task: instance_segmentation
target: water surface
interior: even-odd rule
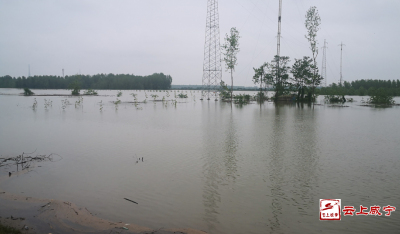
[[[319,198],[342,198],[342,205],[358,206],[389,205],[400,207],[400,190],[398,179],[400,175],[400,126],[398,122],[400,115],[400,107],[376,108],[360,106],[361,97],[355,97],[357,102],[347,103],[348,107],[277,105],[269,103],[239,106],[219,101],[200,101],[200,92],[184,91],[190,97],[186,99],[174,98],[174,92],[147,92],[147,100],[144,91],[124,91],[117,109],[113,101],[117,100],[117,91],[98,90],[100,96],[83,96],[83,105],[74,106],[78,97],[60,96],[46,96],[26,97],[15,95],[23,91],[15,89],[0,89],[0,140],[0,156],[12,156],[36,150],[35,154],[57,153],[63,159],[56,162],[45,162],[31,169],[29,173],[18,176],[13,176],[1,185],[4,190],[28,196],[70,201],[88,209],[101,218],[132,223],[156,229],[176,227],[200,229],[213,234],[226,233],[366,233],[387,232],[392,233],[400,229],[399,209],[389,217],[362,216],[342,217],[341,221],[319,221]],[[32,90],[37,94],[69,94],[68,90]],[[153,102],[150,94],[159,95],[156,99],[177,100],[176,106],[171,102]],[[148,103],[133,104],[134,99],[129,93],[136,93],[138,102],[146,99]],[[44,108],[44,99],[52,101],[52,107]],[[62,109],[62,101],[66,98],[71,103]],[[6,175],[10,169],[0,168],[1,175]],[[38,103],[36,110],[32,109],[35,97]],[[139,203],[135,204],[122,199],[126,197]]]

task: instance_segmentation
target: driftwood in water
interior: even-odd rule
[[[138,203],[132,200],[125,198],[124,197],[125,200],[138,204]]]
[[[50,161],[54,161],[54,156],[60,156],[56,154],[45,155],[41,155],[31,156],[34,152],[32,153],[24,153],[20,155],[12,157],[0,157],[0,167],[7,166],[11,166],[16,165],[18,169],[19,164],[20,166],[21,164],[22,170],[30,167],[32,162]]]

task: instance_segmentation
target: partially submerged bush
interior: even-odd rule
[[[286,94],[280,95],[277,97],[275,96],[271,97],[271,100],[275,102],[292,102],[296,101],[296,94],[292,94],[288,93]]]
[[[152,94],[149,96],[153,97],[154,101],[155,101],[158,96],[159,95]]]
[[[28,88],[24,88],[24,96],[29,96],[35,94]]]
[[[268,97],[265,92],[263,92],[259,91],[254,97],[255,100],[263,102],[263,101],[267,101],[268,99]]]
[[[72,95],[79,95],[80,93],[80,86],[78,80],[73,81],[75,82],[70,83],[69,88],[71,91],[72,89]]]
[[[324,96],[325,102],[330,103],[342,103],[346,102],[346,100],[344,96],[342,95],[327,95],[325,97]]]
[[[179,96],[177,97],[182,98],[188,98],[188,95],[186,94],[181,93],[177,95]]]
[[[95,90],[91,89],[86,90],[88,91],[84,91],[84,95],[97,95],[98,94]]]
[[[239,95],[234,95],[234,100],[235,104],[248,104],[250,102],[251,96],[247,94],[237,94]]]
[[[379,89],[373,92],[370,97],[368,101],[369,103],[376,104],[388,104],[390,105],[395,103],[392,96],[387,93],[386,89],[382,88],[379,88]]]

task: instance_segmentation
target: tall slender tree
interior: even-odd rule
[[[318,74],[318,69],[316,59],[318,55],[318,42],[316,38],[317,37],[317,33],[320,28],[321,20],[320,16],[319,16],[317,8],[315,6],[311,7],[310,7],[306,14],[305,18],[305,26],[307,30],[307,34],[305,36],[308,41],[309,41],[312,54],[313,64],[313,74],[311,82],[311,93],[309,93],[310,102],[312,98],[315,98],[315,90],[316,86],[320,84],[323,78]]]
[[[230,29],[230,35],[226,34],[224,41],[226,41],[225,42],[222,47],[223,48],[224,60],[226,66],[226,70],[231,72],[231,77],[231,104],[233,100],[233,72],[235,69],[236,64],[237,66],[237,53],[240,51],[239,46],[239,37],[240,39],[239,33],[236,29],[235,27],[234,27]]]
[[[253,83],[256,84],[260,84],[260,90],[258,96],[259,96],[260,104],[264,99],[263,86],[263,82],[265,86],[266,80],[266,75],[265,68],[267,67],[267,63],[265,63],[258,68],[253,68],[255,74],[253,77]]]

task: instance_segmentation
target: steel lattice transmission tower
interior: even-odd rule
[[[322,69],[321,73],[324,80],[323,82],[323,86],[326,87],[327,87],[327,80],[326,63],[326,48],[329,48],[325,45],[327,44],[326,40],[324,40],[324,46],[322,47],[323,49],[322,65]]]
[[[338,46],[341,46],[341,53],[340,68],[340,80],[339,84],[341,84],[341,86],[343,81],[342,74],[342,51],[343,45],[346,45],[341,42],[342,43]]]
[[[218,12],[218,4],[217,0],[208,0],[207,10],[206,29],[205,37],[204,58],[203,66],[202,89],[202,99],[206,97],[209,101],[211,97],[215,97],[215,100],[217,100],[219,87],[219,84],[222,78],[221,56],[220,47],[219,15]]]

